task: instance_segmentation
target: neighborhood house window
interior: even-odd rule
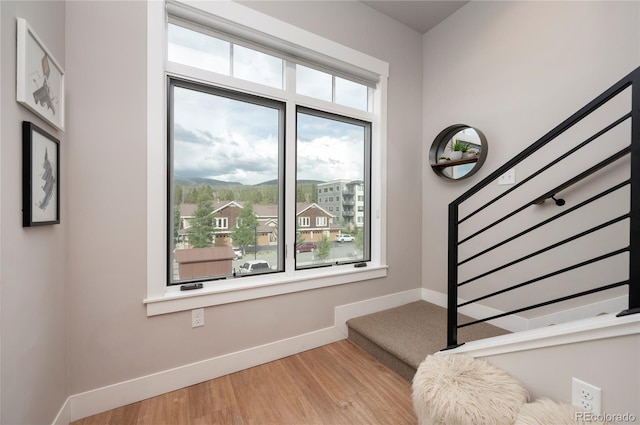
[[[308,274],[299,270],[371,261],[372,192],[381,190],[380,178],[372,188],[372,136],[377,117],[374,113],[376,83],[367,73],[351,76],[343,69],[334,72],[324,61],[317,65],[307,57],[298,63],[297,56],[232,34],[222,34],[219,28],[208,28],[201,21],[195,24],[170,14],[166,27],[166,90],[168,199],[166,213],[168,224],[166,255],[167,285],[278,273]],[[357,181],[360,192],[357,221],[351,208],[349,220],[333,214],[334,208],[316,204],[322,202],[334,202],[334,197],[320,197],[320,193],[340,192],[341,185],[335,181]],[[358,243],[333,246],[329,240],[331,232],[359,233]],[[245,258],[236,258],[235,247],[243,251]],[[325,230],[308,232],[312,223]],[[321,189],[316,186],[333,181]]]
[[[298,221],[299,226],[304,227],[309,227],[310,225],[310,217],[300,217],[299,216]]]
[[[227,217],[224,217],[220,218],[215,218],[215,228],[218,229],[227,229],[228,227],[228,219]]]

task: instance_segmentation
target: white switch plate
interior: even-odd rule
[[[515,184],[515,170],[516,169],[512,168],[498,178],[498,185],[508,185]]]

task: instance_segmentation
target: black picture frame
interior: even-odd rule
[[[60,157],[59,140],[55,138],[31,122],[23,121],[22,127],[23,143],[23,227],[27,227],[56,224],[60,224],[60,175],[59,171]]]

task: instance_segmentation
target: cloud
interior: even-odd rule
[[[173,168],[176,175],[186,177],[205,177],[246,184],[255,184],[277,179],[280,144],[278,136],[279,109],[253,104],[215,95],[176,87],[175,97],[174,132],[174,159]],[[326,181],[338,179],[364,179],[364,127],[357,125],[305,114],[298,114],[297,173],[297,178]]]

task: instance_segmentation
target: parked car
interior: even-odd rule
[[[302,242],[296,246],[296,253],[307,252],[313,252],[317,249],[317,245],[315,243],[311,242]]]
[[[355,241],[355,239],[352,235],[346,234],[337,234],[335,240],[338,242],[351,242]]]
[[[243,254],[241,249],[237,247],[233,247],[234,256],[234,260],[242,259],[243,258]]]
[[[264,260],[249,260],[242,264],[239,269],[239,274],[246,274],[258,272],[262,272],[270,270],[271,268],[268,262]]]

